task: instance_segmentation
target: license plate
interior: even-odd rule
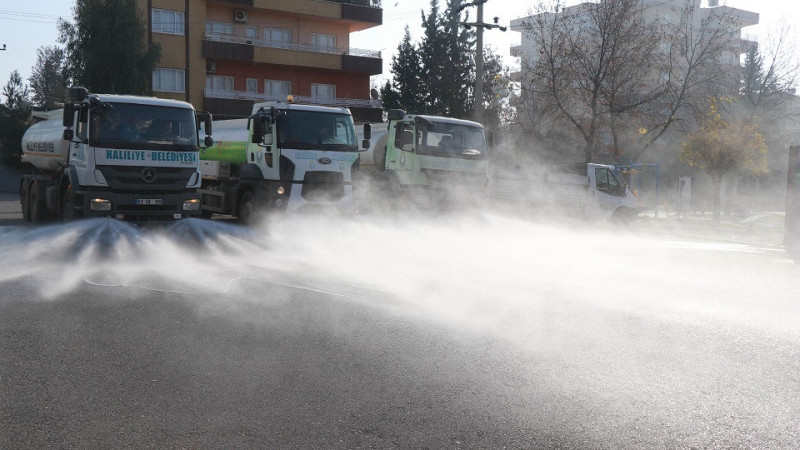
[[[163,203],[163,199],[136,199],[136,204],[139,205],[162,205]]]

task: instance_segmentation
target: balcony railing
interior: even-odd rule
[[[294,103],[314,104],[328,106],[335,106],[358,107],[381,108],[381,100],[363,99],[335,98],[327,98],[293,95]],[[287,96],[265,94],[247,91],[236,91],[213,89],[205,89],[204,94],[206,98],[228,99],[235,100],[248,100],[256,102],[273,101],[285,101]]]
[[[204,39],[214,41],[250,45],[261,47],[310,52],[330,54],[356,56],[381,59],[381,51],[379,51],[351,48],[340,48],[280,41],[273,41],[247,37],[238,36],[230,34],[214,33],[206,33]]]
[[[337,3],[351,4],[363,6],[367,6],[381,8],[381,0],[324,0],[329,1]]]

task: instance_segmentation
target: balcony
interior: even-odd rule
[[[302,44],[289,42],[271,41],[218,33],[207,33],[204,38],[211,41],[250,45],[262,47],[301,51],[341,55],[348,55],[380,59],[382,53],[379,51],[351,48],[340,48],[316,46],[309,44]]]
[[[320,46],[280,41],[270,41],[254,38],[228,34],[206,33],[203,52],[205,57],[210,59],[235,60],[259,63],[285,64],[293,59],[279,58],[273,58],[262,53],[256,55],[254,48],[337,56],[335,70],[364,73],[375,75],[382,73],[381,51],[352,48],[341,48]],[[324,68],[331,68],[318,58],[307,58],[298,59],[288,65],[295,65]]]
[[[335,3],[350,4],[362,6],[374,7],[381,8],[381,0],[324,0],[326,1],[330,1]]]
[[[255,10],[265,10],[294,15],[301,15],[332,19],[336,21],[343,21],[350,24],[350,32],[359,31],[382,24],[382,11],[380,0],[294,0],[290,1],[284,0],[207,0],[216,3],[228,4],[237,7],[251,8]]]

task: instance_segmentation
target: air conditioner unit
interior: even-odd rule
[[[216,73],[216,62],[210,61],[209,60],[206,64],[206,73],[208,74],[212,74]]]
[[[234,21],[236,22],[243,23],[247,23],[248,13],[246,10],[235,9],[237,10],[234,10]]]

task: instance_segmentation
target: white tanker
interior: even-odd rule
[[[24,221],[36,223],[51,217],[67,220],[84,216],[107,216],[129,220],[174,220],[199,214],[201,177],[199,169],[198,117],[190,103],[147,97],[89,94],[85,88],[70,88],[71,101],[61,110],[35,114],[41,121],[29,127],[22,139],[22,161],[33,166],[37,173],[23,176],[20,185],[20,199]],[[206,136],[205,145],[211,146],[210,137]],[[205,115],[206,123],[211,124],[210,115]]]

